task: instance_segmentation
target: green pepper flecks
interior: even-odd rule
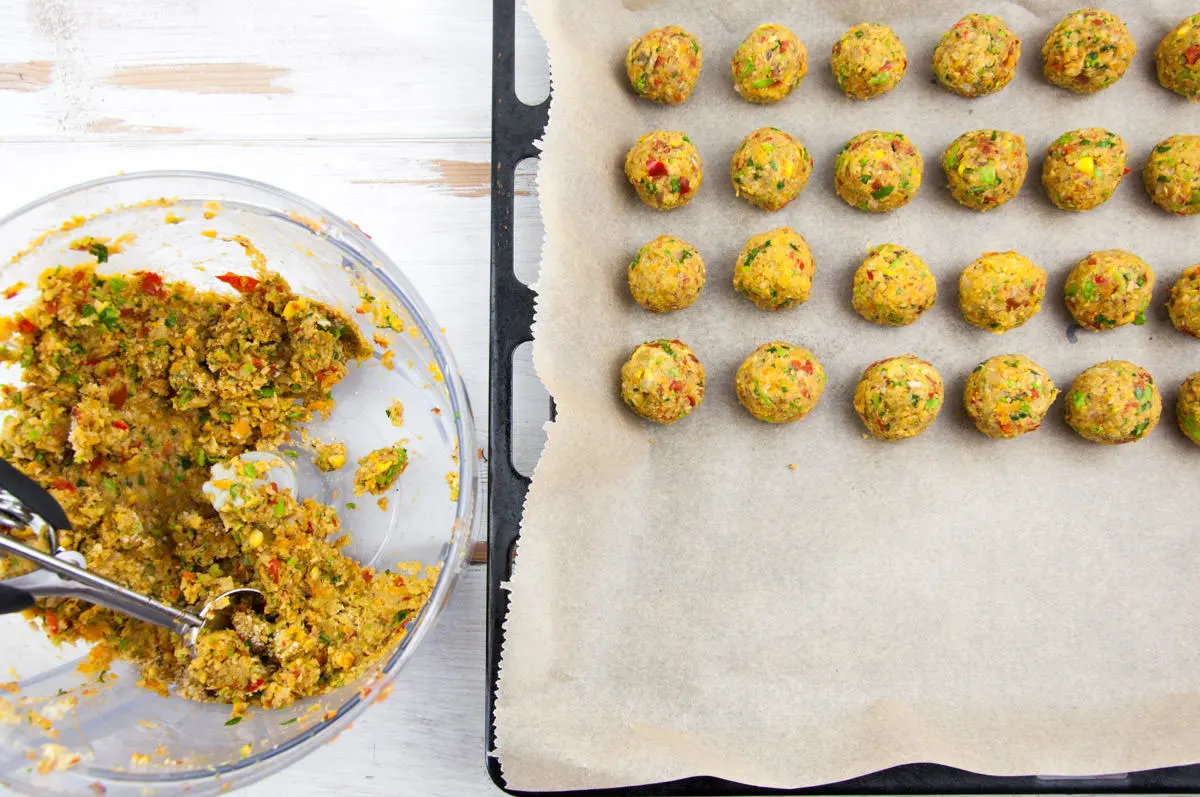
[[[907,249],[891,244],[884,244],[873,248],[855,272],[852,289],[852,304],[856,312],[868,321],[885,326],[904,326],[914,322],[937,302],[937,287],[935,278],[922,259]]]
[[[671,210],[688,204],[699,190],[703,175],[702,161],[694,144],[684,133],[677,131],[656,131],[642,135],[628,152],[625,161],[625,174],[640,198],[647,206],[659,210]]]
[[[656,313],[679,310],[690,306],[700,294],[706,279],[705,265],[698,251],[689,243],[673,236],[662,235],[642,246],[627,269],[628,283],[633,298],[641,307]]]
[[[963,17],[942,36],[933,56],[932,63],[935,77],[944,88],[961,96],[971,98],[990,94],[1001,90],[1013,79],[1021,50],[1021,41],[999,16],[972,13]]]
[[[1193,337],[1200,337],[1200,263],[1187,268],[1171,288],[1167,306],[1168,316],[1177,330]]]
[[[736,195],[767,211],[778,211],[796,198],[805,187],[812,171],[812,158],[800,141],[784,131],[771,127],[763,127],[752,132],[745,137],[731,159],[731,181]]]
[[[784,99],[804,78],[807,68],[807,50],[790,28],[775,24],[765,24],[759,26],[746,37],[736,50],[731,61],[731,71],[735,89],[747,101],[760,104],[771,104]]]
[[[705,389],[705,373],[702,365],[690,347],[679,340],[660,339],[644,343],[636,347],[621,370],[621,394],[623,402],[636,414],[655,423],[670,424],[686,416],[703,401]]]
[[[821,363],[811,351],[783,341],[774,341],[762,345],[746,358],[735,375],[735,391],[742,405],[757,419],[771,423],[788,423],[801,419],[815,407],[825,388],[826,376]]]
[[[1046,273],[1025,257],[1013,251],[986,253],[963,270],[959,282],[960,306],[964,319],[970,324],[995,333],[1002,333],[1023,325],[1039,311],[1045,293]]]
[[[871,212],[887,212],[903,206],[915,196],[921,185],[923,166],[922,156],[914,144],[901,133],[870,130],[855,136],[844,145],[835,162],[835,190],[848,205]]]
[[[1176,416],[1178,425],[1181,431],[1193,442],[1200,446],[1200,372],[1194,372],[1181,385],[1176,406]]]
[[[892,29],[884,25],[872,23],[864,23],[851,28],[834,44],[830,61],[831,71],[840,89],[850,98],[864,100],[879,96],[893,89],[904,76],[908,62],[906,50],[899,38]]]
[[[804,303],[810,296],[815,265],[812,253],[804,237],[787,226],[753,236],[745,244],[734,267],[733,284],[735,289],[761,309],[775,311]]]
[[[1158,43],[1155,55],[1157,77],[1162,86],[1194,102],[1200,99],[1200,14],[1195,14],[1184,19]]]
[[[1200,213],[1200,135],[1175,135],[1163,140],[1154,148],[1143,170],[1143,180],[1146,190],[1154,202],[1165,211],[1183,216]]]
[[[965,133],[953,141],[943,153],[942,163],[952,196],[965,207],[980,211],[986,211],[1004,204],[1016,196],[1027,174],[1028,162],[1023,136],[999,130],[977,130]]]
[[[968,378],[964,391],[963,403],[966,411],[980,432],[992,438],[1010,439],[1038,429],[1059,392],[1048,373],[1036,363],[1021,354],[1006,354],[992,357],[977,366]]]
[[[1043,73],[1047,80],[1056,85],[1078,93],[1094,93],[1114,83],[1124,75],[1136,53],[1136,43],[1119,17],[1109,12],[1092,9],[1082,9],[1067,15],[1049,33],[1042,47]]]
[[[697,38],[678,26],[671,25],[649,31],[631,44],[626,57],[626,72],[635,94],[645,99],[664,104],[678,104],[688,99],[698,79],[703,63],[702,51]]]
[[[1144,313],[1150,303],[1155,283],[1155,274],[1146,262],[1136,255],[1123,249],[1095,251],[1079,261],[1068,276],[1064,290],[1066,306],[1078,324],[1089,330],[1105,330],[1132,323],[1137,324],[1140,317],[1144,323]]]
[[[1111,197],[1127,172],[1128,145],[1119,135],[1102,128],[1083,128],[1064,133],[1047,148],[1042,173],[1042,183],[1051,202],[1062,209],[1072,211],[1086,211],[1099,206]]]

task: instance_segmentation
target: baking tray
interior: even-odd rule
[[[543,135],[548,119],[550,97],[535,107],[521,102],[515,93],[515,52],[516,0],[493,0],[490,389],[489,395],[487,589],[487,671],[486,766],[492,781],[509,795],[572,795],[576,797],[632,797],[669,795],[1066,794],[1200,794],[1200,764],[1097,777],[1024,776],[998,778],[931,763],[914,763],[827,785],[790,790],[760,788],[712,777],[697,777],[625,788],[563,792],[524,792],[507,789],[495,755],[494,705],[505,618],[509,602],[502,585],[509,577],[529,480],[515,469],[512,456],[513,352],[521,344],[532,340],[534,292],[514,275],[514,170],[521,160],[539,157],[535,142]]]

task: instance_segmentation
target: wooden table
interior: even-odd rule
[[[481,435],[486,436],[487,412],[491,10],[489,0],[291,0],[272,3],[249,0],[27,0],[0,5],[0,212],[6,212],[53,190],[116,172],[177,168],[226,172],[265,181],[304,196],[355,222],[399,262],[444,327],[467,382]],[[246,790],[245,794],[483,795],[497,793],[484,771],[484,579],[481,567],[468,571],[439,626],[400,676],[393,697],[369,710],[348,733],[283,773]],[[544,99],[548,84],[545,51],[527,17],[519,19],[519,81],[523,100]],[[522,374],[521,467],[528,472],[539,448],[545,404],[526,358],[519,366]],[[524,168],[518,188],[520,273],[534,273],[540,239],[530,168]]]

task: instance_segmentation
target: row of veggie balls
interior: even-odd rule
[[[851,206],[870,212],[889,212],[914,199],[922,183],[923,159],[915,144],[899,132],[869,131],[857,135],[846,143],[836,159],[834,183],[838,196]],[[1087,211],[1107,202],[1130,169],[1125,166],[1129,147],[1119,135],[1101,128],[1083,128],[1064,133],[1047,148],[1041,178],[1049,199],[1062,210]],[[951,194],[962,206],[982,212],[1001,206],[1016,196],[1026,177],[1029,163],[1023,136],[1000,130],[980,129],[959,135],[943,152],[941,162]],[[732,156],[730,174],[735,194],[765,211],[778,211],[797,198],[807,184],[813,169],[813,160],[799,139],[775,127],[762,127],[748,134]],[[681,131],[656,131],[642,135],[625,156],[625,174],[642,201],[652,209],[671,210],[688,204],[697,195],[703,179],[703,163],[694,142]],[[1200,135],[1174,135],[1157,143],[1143,168],[1143,182],[1152,201],[1165,211],[1184,216],[1200,213]]]
[[[1120,17],[1102,10],[1082,9],[1065,16],[1047,35],[1041,51],[1044,77],[1053,84],[1077,93],[1095,93],[1123,77],[1137,52],[1136,44]],[[943,33],[932,59],[933,74],[944,88],[969,99],[998,92],[1014,78],[1021,51],[1021,39],[997,16],[971,12]],[[697,37],[674,25],[655,29],[634,40],[626,54],[626,72],[634,92],[642,98],[665,104],[678,104],[689,98],[703,66],[703,52]],[[807,50],[792,30],[780,24],[762,24],[750,33],[737,48],[730,63],[734,89],[749,102],[767,104],[785,99],[807,74]],[[867,100],[892,91],[905,75],[908,63],[905,47],[893,30],[883,24],[868,23],[852,26],[833,46],[829,67],[839,88],[851,99]],[[1187,17],[1161,39],[1154,54],[1160,85],[1193,101],[1200,97],[1200,18],[1200,14]]]
[[[1093,251],[1077,263],[1067,277],[1064,293],[1065,304],[1080,327],[1100,332],[1128,324],[1143,325],[1155,285],[1155,272],[1142,258],[1124,249]],[[985,253],[962,270],[959,281],[959,307],[966,322],[997,334],[1022,326],[1039,311],[1045,295],[1047,273],[1023,255],[1012,251]],[[937,283],[930,269],[916,253],[891,243],[873,247],[853,275],[852,306],[864,319],[883,326],[904,326],[914,323],[937,302]],[[761,309],[775,311],[805,303],[811,294],[816,261],[804,237],[787,226],[749,237],[733,268],[733,288]],[[697,248],[675,236],[663,235],[641,246],[627,268],[629,290],[635,301],[645,309],[658,313],[685,309],[697,299],[706,281],[706,266]],[[1200,338],[1200,264],[1187,268],[1170,289],[1166,307],[1172,325],[1185,334]]]
[[[1110,360],[1092,365],[1075,378],[1065,400],[1065,422],[1083,438],[1101,444],[1122,444],[1142,439],[1157,426],[1162,410],[1161,394],[1150,372],[1128,361]],[[898,440],[920,435],[932,425],[944,405],[945,383],[934,366],[913,354],[878,361],[865,368],[854,393],[853,407],[870,435],[882,440]],[[1060,392],[1047,371],[1022,354],[1000,354],[980,363],[966,381],[962,406],[979,431],[991,438],[1010,439],[1037,430]],[[828,381],[821,363],[810,350],[782,341],[773,341],[756,348],[737,369],[733,385],[740,403],[757,420],[780,424],[801,420],[816,406]],[[621,369],[621,399],[636,414],[655,423],[670,424],[690,414],[705,398],[705,371],[692,349],[682,341],[662,339],[639,344]],[[1179,427],[1190,440],[1200,445],[1200,372],[1195,372],[1181,384],[1176,410]]]

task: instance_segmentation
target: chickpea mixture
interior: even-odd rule
[[[4,408],[10,411],[0,432],[0,455],[51,491],[69,517],[73,528],[60,534],[60,544],[85,556],[90,570],[170,605],[196,607],[235,587],[253,587],[266,595],[265,612],[237,611],[230,628],[201,635],[195,655],[171,632],[79,600],[45,598],[32,610],[53,642],[96,642],[92,660],[120,658],[141,666],[142,684],[163,694],[170,685],[183,698],[245,705],[281,707],[350,682],[406,633],[405,624],[419,612],[436,579],[436,570],[398,564],[396,572],[368,569],[340,551],[349,539],[334,509],[310,499],[301,501],[260,478],[265,464],[240,460],[238,455],[287,443],[296,425],[332,410],[331,388],[372,351],[353,322],[334,308],[295,295],[281,276],[261,270],[257,276],[221,275],[231,292],[206,292],[148,271],[102,275],[92,265],[49,269],[38,280],[39,295],[31,307],[0,323],[8,358],[21,364],[24,385],[3,387]],[[217,511],[200,489],[217,462],[235,475],[213,484],[228,494]],[[17,573],[24,565],[0,559],[0,578]],[[329,466],[344,456],[344,448],[325,457]]]

